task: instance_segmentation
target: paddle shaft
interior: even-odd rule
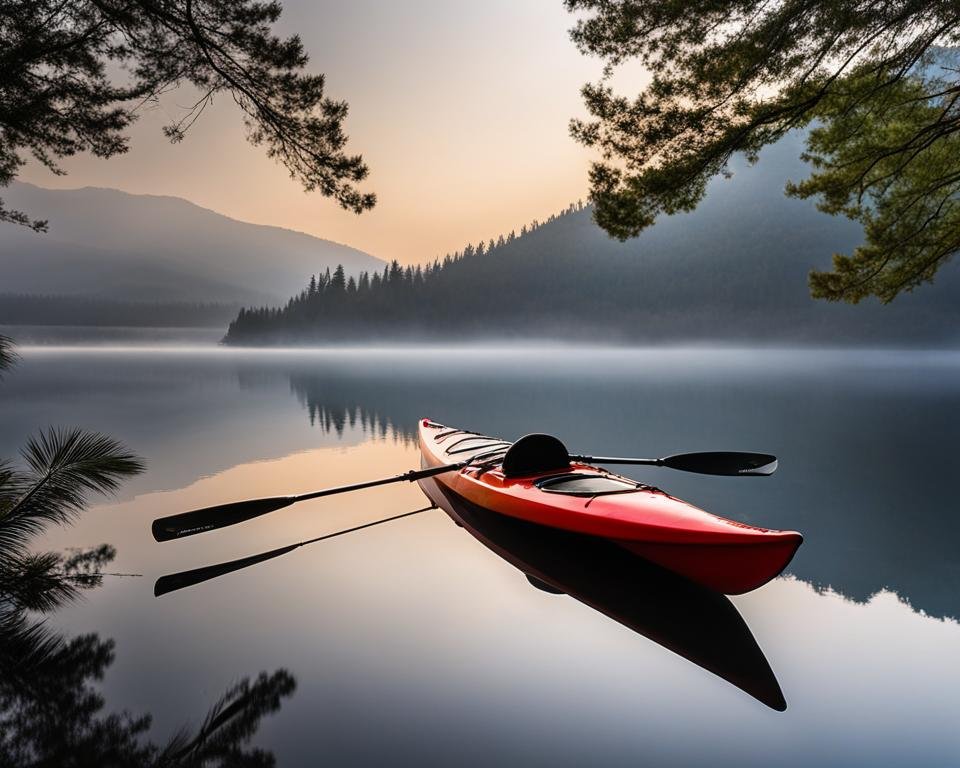
[[[262,553],[219,564],[206,566],[160,577],[155,583],[154,592],[156,597],[190,586],[278,557],[304,546],[421,513],[436,508],[433,505],[363,524]]]
[[[404,481],[412,482],[444,473],[457,470],[467,465],[468,461],[462,461],[454,463],[420,470],[412,470],[396,476],[363,482],[344,486],[340,486],[288,497],[291,504],[312,499]]]
[[[604,457],[580,455],[571,455],[570,460],[585,463],[613,464],[636,465],[664,466],[664,460],[660,458],[654,459],[631,458],[615,457]]]
[[[333,538],[368,528],[407,517],[436,508],[434,505],[426,507],[363,524],[346,529],[337,532],[316,537],[299,543],[295,547],[300,547],[321,541]]]
[[[304,494],[263,498],[230,503],[159,518],[153,521],[152,530],[155,540],[162,542],[197,534],[242,522],[302,501],[405,481],[410,482],[466,467],[468,460],[455,463],[411,471],[395,476],[330,488]]]

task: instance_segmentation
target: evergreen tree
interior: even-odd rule
[[[387,281],[393,289],[400,287],[403,282],[403,269],[397,260],[393,260],[387,269],[389,269]]]
[[[338,264],[334,272],[328,289],[333,293],[337,295],[344,293],[346,288],[345,271],[342,264]]]

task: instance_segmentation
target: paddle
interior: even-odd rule
[[[776,471],[778,462],[776,457],[768,454],[741,452],[694,452],[653,459],[606,457],[571,455],[569,459],[586,463],[644,465],[663,467],[695,473],[726,476],[770,476]]]
[[[245,568],[285,554],[300,547],[413,515],[436,508],[432,505],[426,507],[364,524],[244,558],[167,575],[158,578],[154,587],[154,595],[158,597]]]
[[[199,509],[156,519],[152,524],[152,532],[156,541],[161,542],[209,531],[239,523],[291,505],[301,501],[382,485],[404,481],[412,481],[463,468],[469,461],[453,463],[416,471],[412,470],[397,476],[320,490],[315,492],[297,495],[272,497],[236,502]]]
[[[161,542],[193,535],[233,525],[306,500],[404,481],[413,481],[460,469],[484,457],[501,453],[498,449],[463,461],[420,470],[411,470],[400,475],[298,495],[273,497],[236,502],[186,512],[153,520],[152,531],[155,540]],[[702,452],[676,455],[657,459],[602,457],[570,455],[569,460],[602,464],[625,464],[659,466],[703,474],[737,476],[763,476],[772,474],[777,468],[777,457],[766,454],[735,452]]]

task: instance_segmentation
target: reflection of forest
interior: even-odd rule
[[[395,424],[375,411],[369,412],[359,405],[339,404],[323,404],[307,397],[301,397],[301,402],[308,411],[311,425],[319,428],[328,434],[335,434],[339,437],[343,436],[345,429],[355,430],[359,428],[364,435],[374,436],[382,439],[391,436],[406,442],[414,442],[416,435],[405,423]]]
[[[248,745],[264,715],[277,711],[297,685],[286,670],[241,681],[226,692],[194,731],[184,727],[162,747],[147,739],[152,716],[105,712],[106,702],[97,685],[115,659],[114,644],[94,632],[68,639],[50,627],[43,618],[102,584],[105,567],[115,559],[116,549],[108,544],[59,552],[34,550],[35,539],[52,524],[68,525],[88,506],[90,494],[107,494],[144,469],[143,461],[118,442],[102,434],[75,429],[49,428],[30,438],[20,452],[21,465],[0,459],[0,766],[198,766],[273,766],[273,754]],[[15,362],[8,339],[0,334],[0,375]]]
[[[410,443],[416,442],[416,424],[423,417],[444,419],[459,426],[469,426],[476,420],[477,404],[483,401],[478,398],[507,398],[516,389],[510,383],[478,382],[461,381],[450,387],[430,386],[418,377],[411,378],[402,374],[384,378],[359,372],[354,373],[329,371],[319,374],[296,371],[289,374],[291,388],[308,413],[310,422],[328,434],[343,435],[345,429],[359,428],[366,434],[382,438],[389,436]],[[500,427],[504,434],[516,436],[516,424],[506,419]]]
[[[498,360],[488,368],[477,362],[446,367],[434,361],[418,371],[411,366],[352,366],[294,367],[288,373],[290,387],[319,429],[340,435],[346,427],[359,425],[367,434],[392,436],[413,443],[417,420],[424,417],[510,439],[528,432],[556,430],[571,449],[619,455],[660,454],[684,450],[727,449],[769,450],[781,456],[781,468],[773,482],[707,480],[678,473],[656,474],[657,484],[716,513],[766,526],[801,530],[807,541],[788,570],[814,585],[833,588],[852,600],[865,601],[881,589],[892,589],[917,609],[938,617],[960,617],[960,572],[954,540],[960,536],[960,519],[946,511],[953,509],[952,448],[938,443],[960,430],[960,397],[949,388],[921,390],[914,379],[886,373],[878,386],[865,380],[865,372],[799,369],[792,375],[720,370],[706,381],[681,370],[675,374],[623,368],[603,377],[589,365],[525,373]]]
[[[29,576],[0,567],[0,766],[108,766],[120,768],[216,766],[265,767],[275,764],[272,753],[248,745],[263,717],[279,710],[283,699],[290,696],[297,685],[292,675],[283,669],[235,684],[213,705],[197,728],[183,728],[161,746],[147,738],[152,720],[150,714],[109,713],[106,701],[97,687],[115,658],[113,641],[93,633],[70,638],[60,635],[30,611],[43,604],[44,612],[51,612],[78,593],[59,590],[43,595],[36,591],[46,589]],[[94,578],[79,582],[85,587],[96,587],[100,579]]]
[[[105,713],[106,702],[95,686],[115,659],[113,643],[92,633],[67,640],[44,633],[38,625],[18,624],[3,617],[0,636],[0,764],[8,766],[44,765],[113,766],[273,766],[273,754],[247,745],[265,715],[276,712],[295,687],[295,679],[285,670],[261,674],[254,680],[245,679],[228,690],[195,730],[184,728],[162,746],[145,738],[151,724],[150,714]]]

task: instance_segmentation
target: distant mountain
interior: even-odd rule
[[[596,340],[640,343],[708,341],[839,344],[859,343],[957,345],[960,341],[960,264],[946,264],[933,285],[926,285],[886,306],[868,300],[856,306],[812,300],[806,278],[812,268],[828,268],[833,252],[848,253],[863,240],[857,224],[821,213],[809,202],[784,197],[785,180],[803,178],[808,172],[800,159],[801,136],[792,135],[764,152],[756,165],[739,164],[732,179],[715,179],[703,203],[692,213],[663,217],[637,239],[622,243],[612,240],[592,222],[590,208],[566,212],[479,255],[472,246],[457,258],[419,275],[398,273],[389,281],[371,280],[369,287],[349,295],[328,289],[302,299],[280,314],[245,311],[231,326],[227,341],[240,344],[329,342],[347,338],[401,339],[448,338]]]
[[[128,301],[212,302],[216,303],[269,302],[284,300],[303,285],[311,274],[342,263],[349,274],[383,267],[381,260],[356,249],[296,231],[238,221],[174,197],[130,194],[110,189],[92,188],[53,190],[16,182],[0,192],[8,206],[29,212],[32,217],[49,219],[49,231],[42,235],[12,224],[0,223],[1,290],[7,293],[56,295],[68,294]]]

